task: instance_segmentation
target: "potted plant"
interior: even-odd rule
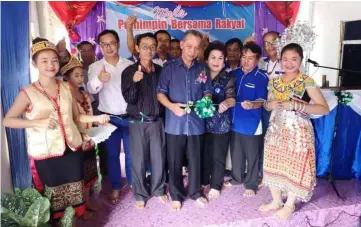
[[[43,197],[36,189],[32,188],[28,188],[24,190],[15,187],[14,194],[4,193],[1,196],[1,225],[8,227],[43,227],[50,226],[49,222],[50,218],[50,206],[51,208],[50,200],[52,195],[51,190],[46,186]],[[63,218],[59,222],[60,227],[73,227],[73,220],[75,212],[72,207],[69,207],[65,210]]]

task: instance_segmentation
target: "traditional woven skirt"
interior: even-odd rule
[[[98,178],[97,164],[96,157],[96,151],[95,147],[92,147],[90,150],[86,151],[84,151],[84,176],[85,188],[90,188],[94,185]]]
[[[74,208],[77,216],[81,216],[85,212],[84,197],[83,191],[84,187],[84,153],[81,149],[75,152],[68,147],[67,148],[63,156],[40,160],[31,160],[31,167],[34,185],[36,189],[42,192],[45,186],[49,187],[52,191],[51,206],[51,214],[53,219],[57,219],[61,218],[65,209],[70,206]]]
[[[314,137],[313,127],[309,118],[293,111],[280,110],[276,110],[271,113],[270,124],[265,137],[264,164],[264,176],[263,181],[265,185],[272,187],[276,187],[286,192],[292,192],[298,200],[306,201],[310,200],[316,181],[315,156]]]

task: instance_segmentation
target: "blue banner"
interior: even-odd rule
[[[137,22],[134,26],[134,35],[149,32],[155,32],[158,30],[166,30],[170,33],[172,37],[181,40],[185,31],[191,29],[197,30],[210,36],[210,41],[218,40],[224,42],[231,38],[237,37],[243,40],[250,36],[254,33],[255,24],[254,15],[254,4],[247,6],[238,6],[225,2],[214,2],[204,7],[185,7],[169,2],[146,2],[135,7],[125,6],[115,2],[106,2],[106,23],[107,29],[112,29],[117,31],[121,40],[119,54],[124,57],[130,56],[126,43],[126,20],[129,15],[137,15]]]

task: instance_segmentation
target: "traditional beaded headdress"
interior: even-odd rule
[[[61,68],[61,74],[63,75],[68,71],[76,67],[83,67],[79,60],[72,56],[70,60],[66,65]]]
[[[42,41],[37,43],[36,43],[32,45],[31,50],[31,54],[32,56],[39,52],[39,51],[46,50],[53,50],[57,52],[57,50],[56,46],[52,43],[48,41]]]
[[[277,38],[277,54],[280,59],[281,55],[282,48],[291,43],[295,43],[300,45],[302,48],[304,52],[309,53],[311,52],[315,43],[316,36],[317,36],[314,31],[314,27],[313,27],[306,22],[302,22],[296,21],[298,22],[294,24],[285,29],[283,34],[282,35],[278,40]],[[307,54],[306,57],[307,59]]]

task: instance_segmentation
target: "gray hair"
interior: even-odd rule
[[[201,33],[202,32],[200,32],[196,30],[187,30],[184,34],[184,36],[183,40],[185,40],[188,35],[192,35],[200,38],[201,40],[203,37]]]

